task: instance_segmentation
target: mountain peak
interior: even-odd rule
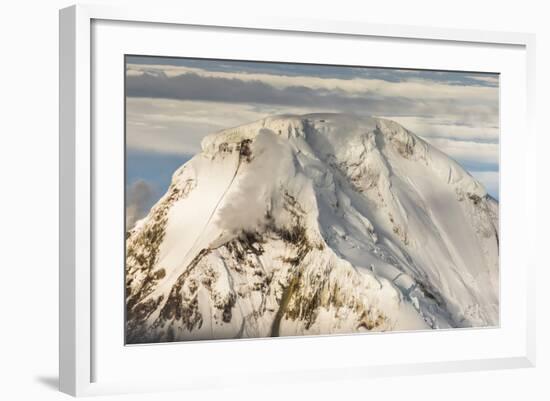
[[[456,162],[398,123],[385,119],[326,113],[299,115],[277,115],[209,135],[202,140],[202,151],[178,170],[167,193],[128,235],[127,272],[128,342],[140,342],[214,338],[253,337],[377,330],[486,326],[498,323],[498,204],[486,194],[482,186]]]
[[[375,126],[375,119],[337,113],[314,113],[301,115],[293,114],[285,114],[269,116],[251,123],[219,131],[204,138],[201,145],[203,150],[211,149],[212,145],[223,143],[232,143],[239,142],[246,139],[252,139],[262,130],[268,130],[275,134],[287,139],[302,137],[306,135],[309,127],[316,126],[320,127],[325,126],[342,132],[346,134],[351,134],[355,133],[357,129],[363,128],[363,130],[373,129]]]
[[[463,186],[463,191],[472,192],[479,196],[486,196],[486,190],[455,161],[398,123],[388,119],[373,117],[368,117],[339,113],[312,113],[303,115],[285,114],[270,116],[254,122],[216,132],[205,137],[201,144],[204,153],[211,156],[241,147],[241,143],[249,144],[260,134],[271,134],[283,139],[290,140],[297,151],[314,151],[322,159],[329,157],[338,162],[353,162],[349,159],[355,159],[366,156],[365,152],[380,152],[382,159],[395,152],[405,159],[416,160],[428,164],[434,169],[434,173],[449,182]]]

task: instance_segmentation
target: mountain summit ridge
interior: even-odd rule
[[[353,332],[487,326],[498,325],[498,204],[459,164],[410,131],[391,120],[325,113],[301,115],[278,115],[206,136],[201,143],[202,151],[175,172],[168,191],[145,217],[128,232],[126,265],[127,343]]]

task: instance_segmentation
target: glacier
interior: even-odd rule
[[[384,331],[438,329],[497,326],[499,322],[499,205],[476,180],[455,161],[401,125],[386,119],[326,113],[302,115],[278,115],[209,135],[202,140],[202,151],[174,172],[168,192],[126,233],[126,340],[127,344],[196,340],[289,336]]]

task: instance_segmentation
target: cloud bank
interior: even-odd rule
[[[132,228],[138,220],[144,217],[148,211],[148,205],[150,204],[153,193],[151,185],[143,180],[139,180],[133,183],[127,192],[126,209],[126,231]]]
[[[200,150],[200,140],[208,133],[260,119],[271,114],[325,112],[340,112],[389,118],[402,124],[463,164],[471,172],[482,171],[488,174],[479,175],[480,181],[498,193],[498,178],[499,104],[498,74],[486,74],[396,70],[386,69],[224,61],[135,57],[127,59],[126,73],[127,117],[127,147],[148,152],[192,155]]]

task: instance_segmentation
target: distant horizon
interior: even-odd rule
[[[255,121],[272,114],[305,114],[313,112],[334,112],[385,118],[396,121],[454,159],[482,184],[493,198],[499,202],[499,145],[498,74],[319,65],[141,56],[126,56],[126,164],[127,218],[130,223],[142,217],[167,189],[173,172],[200,151],[200,142],[204,136],[217,131]]]

